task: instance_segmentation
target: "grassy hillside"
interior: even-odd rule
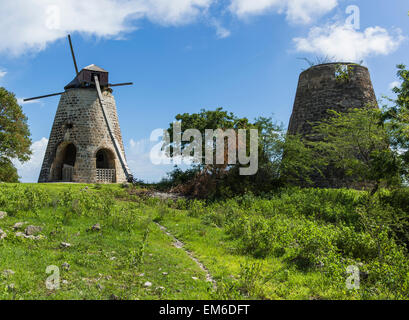
[[[220,202],[209,203],[185,200],[160,200],[145,196],[140,190],[113,185],[46,184],[38,185],[0,184],[0,211],[7,212],[7,216],[0,220],[0,228],[7,236],[0,241],[0,299],[408,299],[409,267],[405,245],[407,231],[395,228],[389,220],[379,220],[376,212],[383,212],[382,216],[401,217],[400,221],[407,219],[405,197],[386,192],[368,209],[367,193],[347,190],[290,189],[259,199],[250,195]],[[360,289],[348,290],[346,286],[347,267],[353,265],[359,267],[361,275]],[[52,290],[46,287],[48,265],[60,268],[60,288]],[[25,230],[29,225],[43,228],[40,230]],[[14,229],[15,223],[25,223],[20,228]],[[202,268],[192,257],[203,263]],[[175,237],[182,242],[175,245]],[[29,236],[23,234],[38,231]],[[208,278],[215,280],[215,286]]]

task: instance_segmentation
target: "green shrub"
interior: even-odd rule
[[[294,238],[291,248],[287,251],[286,256],[287,259],[296,263],[301,268],[307,268],[315,266],[321,263],[323,258],[331,251],[335,251],[334,240],[336,237],[337,231],[335,227],[328,225],[318,225],[318,224],[308,220],[300,220],[300,223],[293,234]]]
[[[20,211],[37,213],[41,208],[48,207],[51,205],[51,197],[47,192],[40,188],[33,188],[30,186],[19,184],[0,184],[0,209],[7,211],[10,215],[14,215]]]
[[[351,227],[343,227],[338,231],[338,235],[335,241],[337,249],[342,252],[343,256],[353,259],[364,261],[369,261],[376,258],[378,255],[378,251],[377,246],[375,241],[369,234],[362,232],[357,232]]]
[[[199,217],[205,214],[206,212],[205,202],[200,200],[194,200],[190,202],[189,209],[189,216],[194,217]]]
[[[245,253],[252,255],[255,257],[266,257],[271,253],[272,245],[272,236],[271,227],[268,221],[264,217],[256,215],[257,216],[245,216],[232,223],[228,227],[228,231],[234,238],[238,239],[239,248]]]

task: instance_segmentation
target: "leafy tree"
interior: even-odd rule
[[[272,117],[259,117],[254,120],[251,127],[258,130],[258,148],[259,152],[258,157],[258,170],[255,175],[247,176],[241,176],[239,173],[239,164],[230,169],[229,173],[225,178],[225,185],[231,196],[239,194],[244,194],[249,192],[261,195],[272,191],[282,186],[281,176],[280,178],[282,156],[283,152],[283,145],[285,134],[282,125],[275,123]]]
[[[397,94],[397,99],[387,99],[393,106],[385,106],[385,111],[383,115],[383,120],[391,138],[391,146],[400,156],[403,162],[402,175],[408,178],[409,172],[409,97],[409,70],[407,70],[405,65],[397,65],[398,70],[397,74],[401,82],[400,86],[394,88],[393,91]]]
[[[385,183],[389,185],[400,183],[400,173],[401,163],[399,155],[390,148],[390,138],[382,123],[382,111],[372,106],[368,106],[364,108],[352,109],[344,113],[340,113],[332,110],[330,111],[331,117],[315,125],[313,132],[307,144],[313,151],[316,156],[314,158],[322,162],[318,165],[330,166],[341,171],[348,177],[352,177],[355,182],[371,183],[373,187],[372,193],[376,192],[381,184]]]
[[[273,176],[278,179],[280,175],[280,166],[282,158],[283,150],[283,144],[285,140],[285,135],[283,125],[279,125],[274,122],[272,117],[260,117],[255,119],[254,127],[258,129],[259,133],[259,168],[262,169],[267,170],[270,172],[269,176]]]
[[[222,165],[205,165],[206,149],[205,141],[206,139],[205,130],[210,129],[215,130],[220,129],[224,131],[229,129],[233,129],[237,132],[238,129],[247,129],[252,127],[247,118],[238,118],[232,113],[227,112],[222,108],[218,108],[213,111],[203,109],[198,113],[188,114],[190,113],[178,114],[175,118],[181,125],[181,131],[182,135],[187,129],[196,129],[200,131],[203,143],[202,144],[202,157],[197,165],[199,168],[204,169],[218,176],[222,175],[228,168],[227,161]],[[171,123],[168,132],[170,136],[170,145],[164,145],[164,148],[169,148],[169,154],[173,156],[175,155],[177,146],[174,142],[175,138],[173,137],[174,123]],[[182,151],[192,144],[192,138],[191,141],[183,141],[180,147]],[[213,147],[213,158],[216,158],[216,151]],[[227,156],[227,148],[225,151],[225,159]]]
[[[9,182],[11,183],[18,182],[19,177],[17,171],[17,170],[13,165],[11,161],[7,158],[0,158],[0,181],[5,182]]]
[[[191,179],[194,172],[197,180],[210,186],[206,189],[214,188],[214,195],[217,193],[227,195],[241,194],[250,191],[256,192],[261,190],[268,191],[275,185],[279,175],[279,164],[281,160],[281,154],[282,146],[280,145],[283,135],[283,131],[282,126],[275,124],[271,118],[265,118],[261,117],[257,119],[252,123],[246,118],[240,118],[231,113],[226,111],[221,108],[215,110],[202,110],[198,113],[191,114],[187,113],[177,115],[175,119],[181,123],[181,130],[182,134],[188,129],[195,129],[199,130],[204,143],[206,137],[205,130],[210,129],[214,130],[221,129],[225,131],[232,128],[235,132],[237,138],[238,129],[253,129],[258,130],[259,135],[258,148],[258,173],[252,176],[241,176],[239,172],[240,164],[228,164],[228,144],[225,142],[224,159],[224,164],[211,164],[205,165],[205,144],[201,145],[202,151],[202,156],[201,163],[194,166],[194,169],[188,170],[183,176],[178,168],[170,174],[167,183],[169,183],[169,179],[175,182],[181,181],[181,177]],[[170,144],[164,146],[164,148],[168,148],[170,155],[174,155],[176,146],[174,142],[173,131],[174,125],[173,122],[167,130],[170,136]],[[181,142],[181,149],[183,150],[192,146],[192,140]],[[246,150],[249,151],[250,138],[247,134]],[[216,151],[213,147],[213,159],[216,155]],[[203,195],[203,191],[191,193]],[[238,147],[238,141],[235,146]]]
[[[325,165],[325,161],[320,156],[316,154],[314,149],[310,147],[303,137],[299,135],[291,135],[287,134],[283,140],[277,144],[281,149],[282,159],[280,163],[280,179],[286,184],[301,186],[311,186],[313,183],[312,177],[315,175],[323,175],[322,169]]]
[[[27,123],[27,118],[18,104],[14,94],[9,92],[4,88],[0,86],[0,181],[15,182],[19,180],[15,169],[11,162],[11,159],[17,159],[24,162],[30,159],[31,152],[30,148],[31,144],[29,129]]]

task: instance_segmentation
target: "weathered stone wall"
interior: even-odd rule
[[[340,112],[344,112],[351,108],[360,108],[369,103],[373,105],[377,105],[376,98],[373,88],[368,69],[366,67],[355,64],[335,63],[314,66],[301,73],[299,80],[293,111],[290,121],[288,131],[291,134],[300,134],[305,136],[311,133],[311,122],[318,122],[328,117],[328,110],[332,109]],[[350,66],[351,70],[348,81],[341,80],[337,80],[336,75],[336,69],[339,64]]]
[[[289,125],[288,134],[299,134],[308,140],[312,131],[312,123],[319,122],[329,117],[328,110],[335,110],[339,112],[344,112],[351,108],[361,108],[369,104],[376,107],[377,103],[369,72],[366,67],[349,63],[332,63],[314,66],[301,73],[300,77],[292,114]],[[340,187],[351,186],[351,179],[346,178],[341,171],[329,167],[324,169],[325,177],[317,174],[312,178],[316,187]],[[346,79],[337,78],[340,64],[349,67],[349,72],[346,73]]]
[[[98,98],[96,89],[89,89],[82,88],[78,89],[68,89],[61,97],[54,121],[43,163],[39,179],[39,182],[52,182],[57,180],[58,172],[61,168],[60,160],[65,147],[71,143],[75,145],[77,151],[73,177],[73,182],[86,183],[96,183],[96,153],[101,149],[108,149],[115,158],[116,182],[120,183],[126,181],[126,176],[116,153],[115,148],[109,133]],[[110,122],[114,135],[118,142],[125,160],[125,155],[124,150],[114,97],[109,90],[104,90],[103,95],[107,116]]]

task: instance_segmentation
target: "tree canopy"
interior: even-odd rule
[[[17,102],[15,95],[9,92],[5,88],[0,87],[0,181],[15,182],[19,180],[15,169],[11,161],[13,159],[17,159],[22,162],[29,161],[31,153],[30,147],[31,145],[30,133],[27,122],[27,118],[24,114],[21,107]]]
[[[279,163],[281,159],[283,132],[282,126],[275,124],[271,118],[266,118],[260,117],[252,122],[245,118],[241,118],[221,108],[213,110],[206,110],[202,109],[199,113],[192,113],[178,114],[175,118],[180,124],[182,134],[189,129],[195,129],[199,131],[203,142],[206,140],[206,129],[216,130],[220,129],[224,131],[232,129],[236,138],[240,129],[252,129],[258,131],[258,140],[256,142],[258,161],[258,169],[256,174],[248,176],[240,175],[240,163],[229,163],[227,137],[225,137],[224,164],[206,164],[206,144],[204,143],[198,147],[202,148],[200,163],[195,165],[195,170],[187,170],[183,175],[179,168],[170,173],[169,178],[175,182],[188,179],[192,180],[192,174],[196,173],[196,178],[193,178],[196,189],[200,189],[200,192],[191,191],[205,197],[210,189],[215,190],[220,187],[225,195],[228,194],[243,193],[247,190],[263,189],[267,190],[271,189],[271,185],[279,178]],[[167,130],[170,137],[170,141],[164,145],[164,149],[168,148],[169,155],[173,155],[176,147],[174,140],[173,133],[175,124],[172,122]],[[181,150],[191,150],[193,140],[181,142]],[[250,138],[247,133],[245,145],[247,154],[250,152]],[[243,147],[243,143],[240,144],[239,139],[234,139],[237,148]],[[217,156],[217,149],[213,147],[213,157]],[[207,185],[202,188],[197,188],[201,185]]]
[[[382,114],[381,110],[373,106],[369,105],[363,108],[351,109],[347,112],[341,113],[332,110],[330,111],[331,117],[323,121],[315,126],[312,135],[312,141],[306,143],[312,148],[315,155],[314,159],[319,159],[320,165],[331,166],[338,169],[348,177],[352,177],[354,183],[368,183],[374,186],[374,193],[383,181],[388,184],[395,184],[400,182],[400,163],[398,155],[389,147],[390,143],[389,135],[382,124]]]
[[[399,154],[403,162],[402,174],[407,178],[409,174],[409,70],[406,69],[406,66],[401,64],[397,66],[398,70],[397,75],[401,82],[401,84],[393,89],[393,90],[396,95],[396,99],[388,99],[391,105],[384,106],[385,110],[383,116],[383,120],[388,131],[390,138],[391,147]]]

